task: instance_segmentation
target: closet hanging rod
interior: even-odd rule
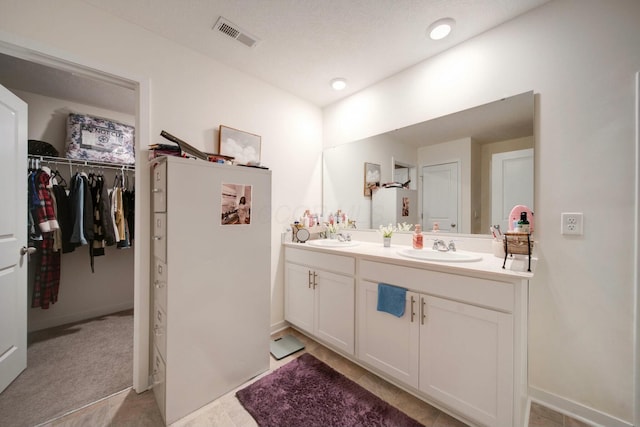
[[[85,160],[69,159],[62,158],[29,154],[27,158],[38,160],[44,163],[63,165],[95,167],[125,171],[135,170],[135,165],[127,165],[114,163],[94,161]]]

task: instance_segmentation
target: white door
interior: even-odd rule
[[[0,197],[3,206],[0,210],[0,393],[26,368],[27,325],[27,256],[21,253],[26,252],[27,236],[27,180],[26,173],[27,151],[27,104],[0,85]]]
[[[423,166],[423,186],[422,193],[423,230],[428,231],[432,230],[434,223],[438,223],[440,231],[459,233],[458,208],[458,196],[459,192],[458,179],[458,162],[444,164],[428,166]]]
[[[529,207],[533,212],[534,208],[533,202],[534,158],[533,148],[508,152],[497,153],[492,156],[491,191],[492,206],[491,225],[499,224],[502,230],[509,230],[509,215],[513,207],[517,205],[523,205]]]

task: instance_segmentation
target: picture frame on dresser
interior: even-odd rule
[[[218,153],[222,155],[233,157],[236,164],[253,165],[259,165],[261,160],[261,136],[222,125],[219,126]]]

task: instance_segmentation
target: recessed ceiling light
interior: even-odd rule
[[[455,25],[455,21],[451,18],[444,18],[439,20],[438,20],[431,24],[428,29],[427,32],[429,36],[432,40],[439,40],[444,38],[449,35]]]
[[[334,90],[338,91],[342,90],[347,87],[346,86],[346,80],[343,78],[336,78],[332,80],[331,81],[331,86]]]

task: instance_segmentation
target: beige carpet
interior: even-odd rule
[[[130,310],[93,319],[34,332],[28,336],[27,368],[0,396],[0,426],[25,427],[35,426],[114,393],[132,386],[133,335],[133,312]]]

